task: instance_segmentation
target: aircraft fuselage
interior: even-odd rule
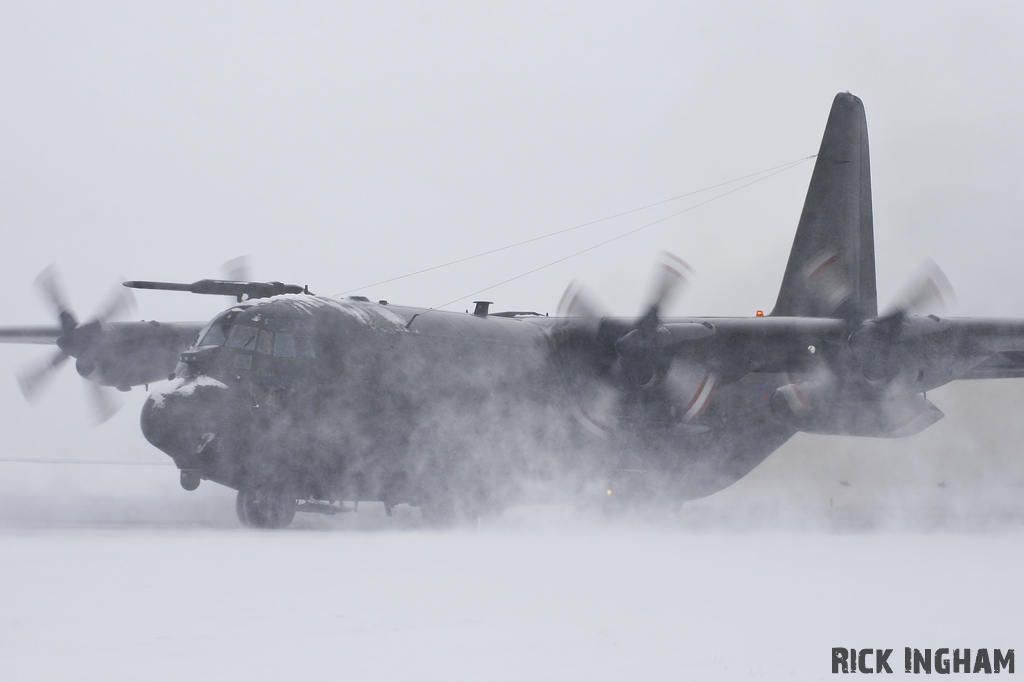
[[[796,431],[773,416],[769,401],[781,379],[774,375],[749,376],[703,391],[700,417],[685,421],[652,385],[628,394],[607,433],[592,434],[583,418],[596,387],[561,358],[553,341],[563,321],[552,318],[512,318],[444,312],[297,294],[239,305],[216,318],[183,356],[174,380],[150,394],[142,412],[145,438],[173,458],[180,469],[199,471],[202,477],[238,489],[272,485],[300,499],[377,500],[423,504],[453,496],[475,512],[498,507],[520,498],[604,494],[608,485],[645,498],[664,496],[678,501],[710,494],[741,478]]]

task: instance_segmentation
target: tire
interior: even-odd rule
[[[242,525],[248,528],[249,527],[253,527],[248,518],[247,509],[247,491],[244,489],[242,489],[237,492],[235,508],[237,517]]]
[[[296,508],[294,496],[290,495],[278,490],[262,488],[240,490],[236,499],[236,511],[241,522],[248,527],[266,529],[280,529],[288,527],[294,519]]]
[[[292,495],[273,491],[261,498],[261,519],[264,523],[263,528],[282,529],[290,526],[296,515],[296,498]]]

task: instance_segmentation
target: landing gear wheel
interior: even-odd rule
[[[279,529],[288,527],[293,520],[296,512],[295,497],[278,490],[258,488],[252,489],[242,488],[236,498],[236,512],[241,523],[247,527],[267,529]]]
[[[237,518],[244,527],[251,527],[246,510],[246,503],[247,495],[245,490],[239,490],[236,496],[236,503],[235,505]]]

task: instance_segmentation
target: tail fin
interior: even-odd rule
[[[848,93],[840,93],[835,97],[825,130],[775,309],[770,314],[776,316],[838,317],[849,319],[860,319],[877,316],[872,210],[867,126],[862,100]]]

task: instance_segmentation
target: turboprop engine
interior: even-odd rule
[[[935,264],[929,262],[901,293],[887,315],[865,319],[847,318],[848,330],[844,343],[824,342],[819,349],[812,346],[807,349],[814,358],[807,372],[786,375],[789,381],[774,392],[770,404],[773,414],[800,431],[819,434],[876,437],[902,437],[916,434],[938,421],[945,415],[923,395],[928,386],[922,381],[932,367],[950,365],[951,361],[934,353],[923,357],[917,350],[922,330],[911,331],[910,316],[914,311],[933,306],[941,306],[952,292],[949,282]]]

